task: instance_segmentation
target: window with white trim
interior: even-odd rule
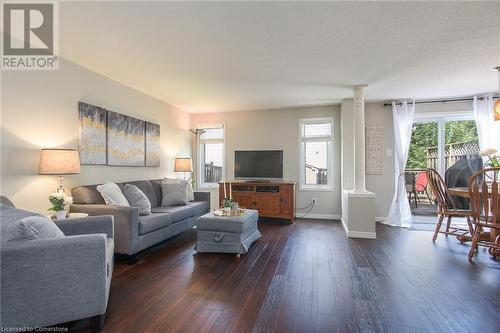
[[[199,170],[199,183],[201,187],[208,187],[217,186],[219,181],[223,181],[224,167],[224,126],[219,127],[199,129],[198,134]]]
[[[332,146],[333,118],[311,118],[300,120],[300,189],[316,189],[331,190],[333,185],[332,178],[333,174],[332,169]]]

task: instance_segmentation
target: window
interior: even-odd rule
[[[332,128],[333,122],[332,118],[314,118],[312,119],[300,119],[300,187],[303,189],[316,189],[332,190]]]
[[[199,154],[199,183],[201,187],[205,187],[216,186],[219,181],[223,180],[224,162],[224,130],[223,125],[219,127],[200,129],[198,133],[198,140],[199,144],[198,148]]]

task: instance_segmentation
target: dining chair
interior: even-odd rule
[[[488,253],[495,258],[500,255],[500,197],[497,178],[500,171],[500,167],[483,169],[473,174],[469,181],[468,189],[470,201],[472,221],[475,227],[472,239],[471,246],[468,257],[471,261],[476,252],[479,246],[485,246],[489,248]],[[484,237],[482,233],[484,228],[490,228],[490,233]]]
[[[436,199],[438,208],[437,213],[439,217],[432,240],[435,242],[439,233],[449,235],[460,236],[456,238],[461,242],[465,241],[464,240],[463,236],[469,233],[472,235],[474,230],[470,218],[471,214],[471,210],[465,210],[457,209],[453,199],[442,177],[435,169],[430,168],[426,170],[431,189]],[[452,226],[451,223],[453,217],[462,217],[467,219],[468,229],[461,228],[457,226]],[[445,231],[440,230],[444,217],[447,217],[447,223]]]

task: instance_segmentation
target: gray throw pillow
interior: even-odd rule
[[[163,182],[164,181],[170,183],[184,183],[187,187],[188,200],[190,201],[194,201],[194,192],[192,184],[192,180],[190,177],[188,180],[176,178],[164,178]]]
[[[147,215],[151,214],[151,204],[149,200],[145,194],[136,186],[129,184],[125,184],[123,192],[125,196],[131,207],[138,207],[140,215]]]
[[[7,241],[25,241],[41,239],[56,238],[61,238],[66,236],[64,234],[51,219],[41,216],[30,216],[11,222],[8,230]]]
[[[166,207],[169,206],[183,205],[187,205],[189,202],[186,183],[184,182],[175,182],[161,181],[162,195],[162,206]]]

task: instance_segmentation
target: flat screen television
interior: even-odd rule
[[[234,164],[234,176],[236,179],[259,180],[281,180],[283,177],[283,150],[240,150],[235,151]]]

